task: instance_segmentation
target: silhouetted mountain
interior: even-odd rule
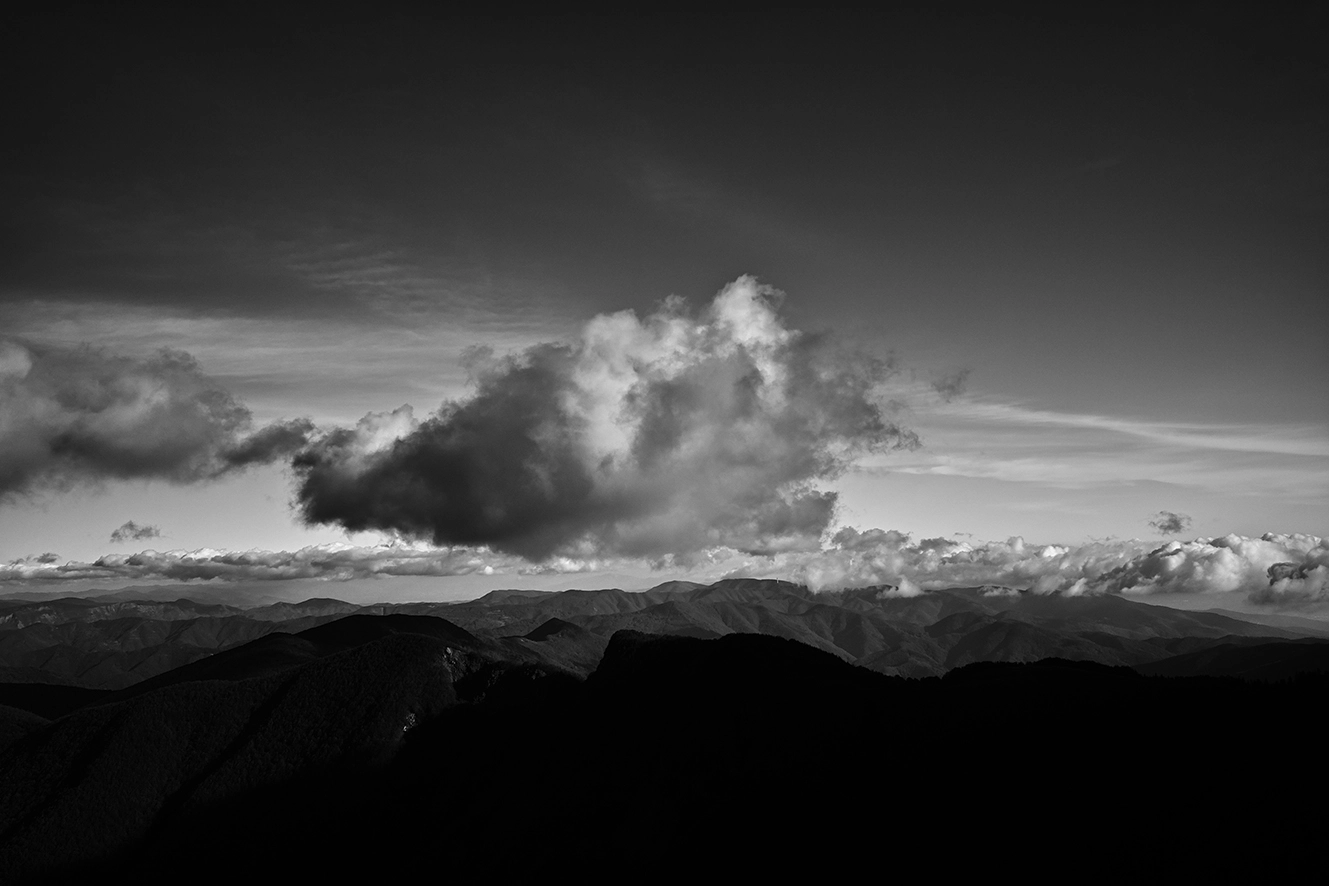
[[[246,877],[313,879],[548,876],[552,866],[571,866],[590,879],[732,870],[758,876],[817,876],[850,858],[886,857],[890,866],[944,858],[948,875],[981,876],[1017,851],[1027,875],[1057,874],[1092,862],[1096,871],[1234,872],[1247,866],[1277,878],[1315,854],[1326,778],[1312,765],[1293,778],[1254,773],[1250,749],[1314,733],[1329,674],[1267,684],[1212,677],[1157,678],[1091,661],[979,662],[952,669],[942,680],[891,678],[791,639],[739,632],[712,639],[617,631],[586,681],[528,657],[543,644],[597,637],[570,621],[548,621],[526,636],[489,639],[423,617],[353,617],[292,636],[273,635],[216,656],[220,675],[179,682],[87,708],[49,723],[0,708],[0,736],[14,734],[0,758],[0,873],[8,882],[39,874],[67,880],[179,877],[206,884]],[[956,611],[938,632],[996,628],[1041,637],[1037,625]],[[307,659],[259,676],[242,677],[247,660],[279,640]],[[1278,839],[1236,840],[1213,822],[1255,812]],[[1277,644],[1324,650],[1324,643]],[[1157,828],[1138,823],[1165,815]]]
[[[0,811],[6,854],[26,859],[25,865],[40,868],[68,860],[89,859],[150,834],[173,817],[305,773],[375,760],[391,752],[406,731],[459,699],[454,684],[502,660],[481,650],[448,645],[455,638],[469,636],[449,624],[426,625],[397,618],[351,617],[349,625],[296,638],[317,656],[266,675],[241,679],[182,680],[117,701],[104,701],[66,716],[12,744],[5,758]],[[247,663],[245,657],[232,654],[224,664]]]

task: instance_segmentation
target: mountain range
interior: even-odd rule
[[[551,592],[496,590],[472,602],[356,605],[327,598],[246,608],[187,600],[149,601],[68,598],[40,601],[0,601],[0,682],[46,683],[116,691],[273,633],[296,633],[352,614],[437,616],[491,639],[524,636],[554,618],[581,629],[574,669],[583,674],[593,668],[607,639],[621,629],[710,639],[739,632],[791,638],[883,674],[912,677],[934,676],[975,661],[1030,661],[1052,657],[1138,667],[1204,648],[1216,642],[1329,637],[1329,624],[1308,619],[1244,617],[1236,613],[1183,611],[1106,596],[1037,595],[993,587],[959,588],[900,598],[891,587],[815,593],[802,586],[780,581],[737,579],[706,585],[674,581],[643,592],[608,590]]]
[[[63,649],[9,667],[78,680],[0,683],[0,880],[77,883],[95,877],[188,877],[195,882],[231,882],[237,877],[434,877],[447,874],[637,879],[699,870],[828,876],[849,856],[881,868],[909,859],[975,875],[1016,852],[1030,875],[1080,867],[1195,871],[1249,864],[1268,874],[1313,852],[1323,819],[1324,776],[1295,750],[1312,745],[1329,676],[1329,643],[1290,628],[1103,597],[1056,597],[974,587],[901,598],[885,587],[820,595],[784,582],[733,580],[705,586],[676,582],[642,593],[497,591],[467,603],[354,607],[331,599],[237,611],[187,601],[101,604],[64,600],[5,606],[7,650]],[[1230,840],[1223,822],[1266,810],[1280,849],[1272,861],[1252,839]],[[131,659],[116,689],[90,680]],[[141,646],[117,652],[117,637]]]

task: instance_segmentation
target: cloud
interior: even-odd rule
[[[1308,552],[1302,562],[1279,562],[1268,568],[1269,583],[1266,588],[1252,594],[1252,598],[1257,602],[1273,603],[1322,601],[1329,600],[1329,545],[1323,544]]]
[[[1079,546],[1031,545],[1018,535],[1003,542],[975,543],[947,538],[927,538],[915,541],[909,533],[877,529],[860,530],[850,527],[839,530],[823,550],[772,558],[765,566],[754,561],[735,568],[735,572],[747,570],[783,577],[819,590],[886,585],[905,587],[904,580],[920,588],[986,586],[995,593],[1006,587],[1045,593],[1056,591],[1079,593],[1088,592],[1091,582],[1140,553],[1144,545],[1138,542],[1096,542]]]
[[[115,479],[160,479],[183,484],[211,479],[248,466],[283,458],[304,444],[313,427],[305,420],[279,422],[254,432],[249,410],[202,372],[193,357],[181,351],[163,350],[145,360],[112,355],[90,347],[64,348],[0,339],[0,498],[51,489],[63,489]]]
[[[221,452],[222,472],[253,465],[270,463],[293,454],[307,444],[315,429],[313,423],[306,419],[294,419],[274,422],[232,443]]]
[[[209,549],[161,552],[150,550],[132,554],[103,556],[92,562],[70,562],[62,564],[42,558],[29,558],[0,565],[0,581],[34,584],[82,580],[113,581],[169,580],[272,581],[299,579],[345,580],[383,576],[446,576],[486,573],[559,574],[596,569],[597,562],[561,560],[535,566],[513,557],[470,548],[438,548],[405,544],[362,546],[324,543],[294,551],[224,551]]]
[[[1148,525],[1164,535],[1170,535],[1183,533],[1190,527],[1192,520],[1189,515],[1181,514],[1168,511],[1159,511],[1154,520],[1149,521]]]
[[[925,593],[924,590],[912,581],[906,576],[900,578],[897,584],[893,587],[885,589],[881,592],[881,596],[885,598],[910,598],[920,596]]]
[[[159,527],[152,525],[140,525],[131,520],[126,522],[110,534],[110,541],[114,543],[120,543],[161,537],[161,533]]]
[[[366,416],[353,428],[336,428],[319,436],[293,459],[300,478],[297,501],[306,523],[391,531],[439,545],[482,545],[535,560],[556,556],[628,556],[681,561],[719,547],[753,553],[817,549],[834,515],[837,496],[814,485],[839,475],[862,453],[919,446],[917,435],[893,422],[876,389],[896,371],[890,362],[840,350],[828,339],[786,328],[776,306],[781,294],[742,276],[696,314],[675,298],[644,319],[629,311],[596,317],[571,344],[542,344],[502,359],[480,350],[470,353],[467,368],[475,381],[474,394],[418,421],[409,408]]]
[[[822,549],[755,555],[719,547],[700,554],[692,570],[676,569],[675,576],[710,582],[721,577],[766,577],[794,581],[819,591],[879,586],[883,598],[914,597],[945,587],[978,587],[988,596],[1016,596],[1022,593],[1078,595],[1117,594],[1129,596],[1245,594],[1249,602],[1272,607],[1297,607],[1329,602],[1329,540],[1315,536],[1269,534],[1255,538],[1234,535],[1154,546],[1138,540],[1102,540],[1074,546],[1029,544],[1021,537],[979,544],[947,538],[914,539],[910,534],[893,530],[842,528]],[[645,574],[646,561],[619,557],[556,556],[535,564],[520,556],[465,546],[437,547],[428,544],[399,541],[378,545],[321,544],[294,551],[225,551],[209,549],[105,555],[92,562],[64,562],[49,553],[0,564],[0,581],[30,586],[75,581],[277,581],[295,579],[348,580],[391,576],[554,575],[619,571]]]
[[[1035,427],[1044,430],[1057,429],[1108,432],[1119,437],[1189,449],[1298,456],[1310,458],[1329,458],[1329,436],[1324,425],[1311,423],[1287,425],[1257,424],[1222,424],[1170,421],[1151,421],[1082,413],[1067,413],[1031,408],[1018,404],[964,398],[950,404],[944,414],[972,425],[978,424],[991,428]]]
[[[844,528],[834,535],[825,549],[813,552],[792,552],[728,562],[725,574],[784,578],[820,590],[879,586],[905,588],[984,587],[990,595],[1026,591],[1034,593],[1152,595],[1245,593],[1250,602],[1279,605],[1329,600],[1329,540],[1310,535],[1269,533],[1257,538],[1234,535],[1154,546],[1138,540],[1101,540],[1073,546],[1027,544],[1022,537],[981,544],[943,538],[913,539],[911,535],[893,530]]]
[[[1261,603],[1295,602],[1325,599],[1324,570],[1329,569],[1329,542],[1319,537],[1300,534],[1287,535],[1267,533],[1259,538],[1232,535],[1184,543],[1173,541],[1151,551],[1102,576],[1094,589],[1099,592],[1137,594],[1246,592],[1250,600]]]
[[[966,368],[940,379],[932,384],[933,389],[940,395],[943,401],[948,403],[965,392],[968,378],[973,370]]]
[[[1167,501],[1203,501],[1208,517],[1233,524],[1247,518],[1266,525],[1311,529],[1323,523],[1325,501],[1329,499],[1329,425],[1308,423],[1212,424],[1141,421],[1035,410],[991,402],[984,394],[971,393],[947,403],[918,394],[915,400],[928,406],[911,414],[912,426],[927,438],[927,449],[860,460],[856,468],[865,472],[980,479],[996,494],[1030,500],[1070,501],[1066,490],[1092,490],[1095,497],[1110,496],[1119,502],[1159,497],[1154,507]],[[1143,524],[1153,516],[1138,505],[1139,534],[1167,538]],[[1167,489],[1146,490],[1146,484],[1167,484]]]

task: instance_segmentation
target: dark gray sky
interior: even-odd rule
[[[897,353],[919,387],[966,367],[967,392],[949,403],[910,401],[923,449],[869,459],[839,481],[844,521],[923,533],[1032,534],[1053,541],[1148,533],[1146,521],[1163,509],[1194,515],[1196,532],[1329,531],[1329,355],[1328,146],[1324,13],[1310,6],[1195,6],[1163,10],[965,14],[928,8],[887,14],[814,10],[718,15],[488,17],[220,8],[210,13],[48,5],[5,21],[7,107],[0,171],[0,332],[37,347],[91,345],[141,360],[162,346],[183,349],[262,421],[300,417],[343,424],[411,402],[420,416],[464,392],[463,349],[481,343],[501,352],[574,335],[594,315],[631,308],[644,315],[671,293],[701,305],[743,273],[783,290],[786,324]],[[298,535],[279,492],[249,534],[204,520],[188,529],[178,488],[132,485],[104,490],[93,506],[77,491],[0,505],[5,558],[49,548],[83,556],[128,518],[149,522],[191,546],[291,545]],[[207,488],[222,512],[246,508],[243,478]],[[97,525],[70,529],[71,514],[95,512]]]
[[[374,295],[388,315],[403,302],[453,310],[461,289],[495,315],[502,304],[557,297],[556,317],[650,305],[669,292],[703,296],[746,271],[789,291],[795,325],[851,326],[915,354],[984,364],[991,382],[1071,407],[1102,398],[1124,409],[1178,408],[1197,416],[1221,403],[1240,418],[1292,418],[1308,407],[1289,394],[1308,371],[1326,377],[1326,350],[1306,347],[1295,360],[1258,359],[1326,318],[1325,73],[1310,12],[1182,10],[1143,22],[1137,14],[972,16],[784,12],[769,16],[475,18],[236,13],[139,14],[96,8],[14,22],[3,269],[4,297],[142,305],[179,313],[360,315]]]

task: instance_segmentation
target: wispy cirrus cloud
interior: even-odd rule
[[[1070,413],[1031,408],[1016,404],[969,398],[960,399],[936,411],[939,418],[986,425],[1096,431],[1188,449],[1203,449],[1329,459],[1329,428],[1318,424],[1279,424],[1177,422],[1123,418],[1089,413]]]
[[[928,446],[887,460],[868,457],[859,464],[862,470],[979,478],[1071,488],[1149,481],[1255,495],[1279,494],[1306,501],[1329,494],[1329,427],[1311,423],[1215,423],[1159,421],[1051,411],[963,394],[918,411],[913,420]]]

